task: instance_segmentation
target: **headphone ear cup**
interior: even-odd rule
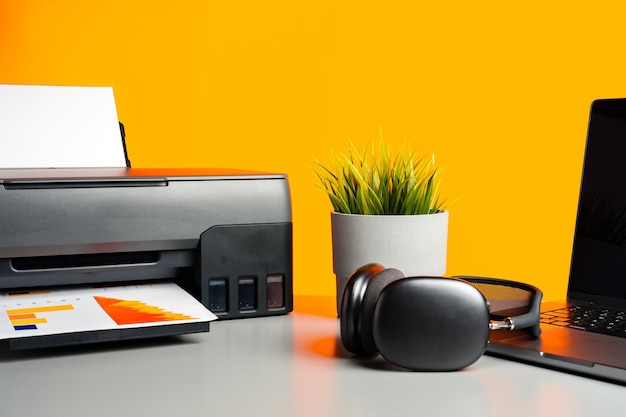
[[[363,349],[363,353],[373,354],[378,351],[373,334],[372,329],[375,307],[378,299],[381,292],[386,286],[395,281],[404,278],[404,274],[400,270],[393,268],[388,268],[379,272],[370,279],[369,284],[364,292],[361,309],[361,342]]]
[[[340,319],[340,331],[342,343],[347,350],[356,354],[364,354],[365,350],[362,344],[361,330],[362,328],[362,307],[364,294],[369,285],[371,280],[375,275],[384,270],[384,266],[377,264],[368,264],[355,270],[349,278],[343,291],[339,317]]]
[[[479,290],[472,285],[459,279],[436,277],[410,277],[389,284],[380,293],[372,315],[371,334],[379,352],[389,363],[408,369],[426,371],[450,371],[463,368],[475,362],[485,351],[489,336],[489,310],[487,301]]]

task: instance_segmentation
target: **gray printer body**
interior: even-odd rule
[[[37,287],[169,279],[177,282],[195,296],[220,318],[236,318],[284,314],[293,310],[292,283],[292,224],[289,186],[286,175],[222,169],[158,169],[115,168],[105,169],[0,169],[0,289],[6,290]]]

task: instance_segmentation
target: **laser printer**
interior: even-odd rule
[[[126,167],[112,168],[0,169],[0,290],[12,289],[163,280],[172,280],[192,294],[221,319],[231,319],[285,314],[293,310],[292,269],[292,223],[289,185],[287,175],[230,169],[155,169]]]

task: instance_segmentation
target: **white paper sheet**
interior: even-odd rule
[[[212,321],[218,318],[199,302],[175,283],[167,282],[104,287],[100,288],[91,287],[61,288],[57,290],[45,289],[34,289],[26,293],[12,292],[0,293],[0,340],[34,336],[51,335],[98,330],[132,328]]]
[[[0,168],[34,168],[125,167],[126,163],[112,87],[84,87],[9,85],[0,85]]]

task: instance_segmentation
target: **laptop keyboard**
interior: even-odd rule
[[[626,337],[626,312],[594,307],[588,306],[572,306],[541,313],[540,321],[543,323],[572,328],[621,337]]]

